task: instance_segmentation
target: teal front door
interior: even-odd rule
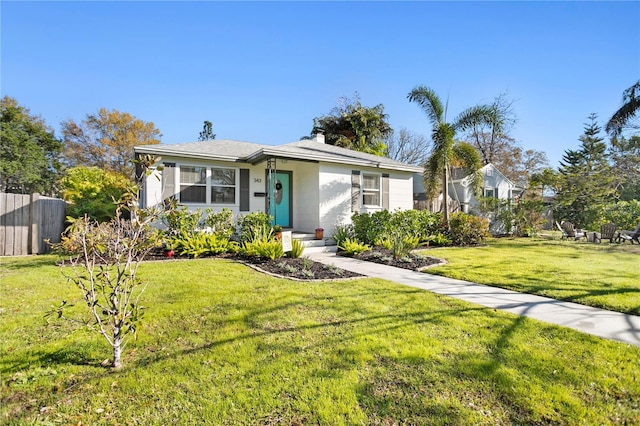
[[[268,207],[267,212],[273,219],[273,224],[282,226],[284,228],[291,228],[292,204],[291,200],[292,194],[292,172],[279,172],[267,172],[267,179]]]

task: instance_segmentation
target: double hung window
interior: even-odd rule
[[[206,167],[186,166],[180,166],[180,202],[206,203],[206,190],[207,186],[206,177]]]
[[[381,198],[380,193],[380,175],[374,174],[362,173],[362,195],[363,205],[367,206],[380,206],[380,202]]]
[[[236,169],[211,168],[211,204],[235,204],[236,196]]]

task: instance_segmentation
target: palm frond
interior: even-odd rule
[[[444,109],[441,100],[433,90],[425,86],[416,86],[407,96],[410,102],[416,102],[427,115],[433,124],[435,124],[443,121]]]
[[[471,145],[465,142],[458,142],[452,147],[453,155],[455,158],[456,162],[463,170],[465,175],[470,176],[471,183],[470,185],[475,195],[477,195],[481,188],[482,180],[482,176],[479,171],[482,167],[482,163],[481,158],[477,150]]]
[[[425,164],[423,176],[423,181],[426,194],[428,199],[433,199],[438,195],[441,185],[441,177],[444,165],[444,163],[438,158],[438,154],[434,150]]]
[[[618,136],[640,108],[640,80],[623,92],[623,104],[613,115],[606,125],[605,130],[607,133],[613,136]]]
[[[453,126],[455,130],[466,130],[471,129],[479,125],[491,125],[496,131],[501,132],[504,126],[503,120],[501,120],[500,115],[496,109],[489,105],[479,105],[468,108],[458,115],[454,121]]]

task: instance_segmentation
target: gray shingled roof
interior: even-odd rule
[[[144,153],[162,156],[170,155],[188,158],[209,159],[226,161],[245,162],[256,164],[272,157],[309,161],[356,165],[415,172],[421,172],[423,168],[410,165],[386,158],[325,144],[312,140],[303,140],[279,146],[274,146],[222,139],[217,140],[166,145],[148,145],[136,146],[134,149],[136,153]]]

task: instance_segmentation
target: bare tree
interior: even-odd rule
[[[401,128],[398,132],[394,131],[384,140],[387,147],[386,156],[397,161],[418,166],[424,165],[429,155],[431,148],[431,144],[429,139],[423,135],[418,134],[410,131],[405,128]]]

